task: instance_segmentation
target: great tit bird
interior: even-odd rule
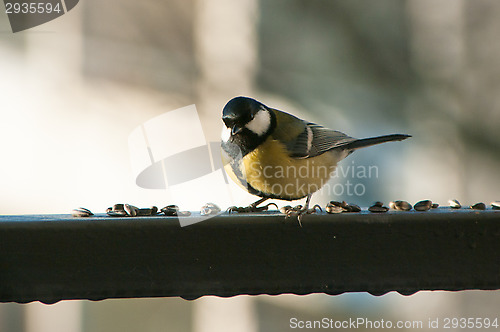
[[[306,213],[313,213],[315,209],[308,209],[312,194],[320,189],[332,176],[338,162],[357,149],[391,141],[402,141],[411,135],[396,134],[360,139],[353,138],[343,133],[298,118],[290,114],[269,107],[254,99],[240,96],[230,100],[223,109],[222,119],[225,125],[222,134],[222,157],[225,170],[234,181],[250,193],[262,198],[245,208],[230,207],[230,210],[242,212],[263,211],[269,206],[257,207],[267,199],[295,200],[307,197],[304,207],[299,206],[286,213],[301,216]]]

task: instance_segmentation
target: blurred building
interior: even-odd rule
[[[108,1],[83,0],[75,9],[58,19],[28,31],[12,34],[6,16],[0,13],[0,113],[0,137],[4,159],[0,166],[0,214],[64,213],[81,204],[97,212],[116,202],[134,202],[137,206],[165,205],[165,193],[137,188],[130,171],[127,137],[136,126],[162,113],[191,104],[197,105],[207,141],[217,141],[221,129],[220,112],[226,101],[237,95],[251,95],[267,104],[358,137],[400,132],[415,136],[402,144],[388,144],[358,152],[341,163],[346,167],[377,165],[378,177],[362,178],[348,172],[335,183],[361,183],[367,191],[342,198],[365,206],[376,200],[404,199],[412,202],[427,198],[442,204],[455,197],[465,204],[498,200],[500,152],[500,94],[500,44],[497,37],[500,27],[500,2],[493,0],[344,0],[232,1],[228,0]],[[358,317],[411,320],[439,317],[493,317],[500,301],[498,292],[470,292],[455,293],[427,292],[408,297],[392,294],[377,298],[367,294],[260,297],[241,297],[230,299],[205,298],[191,302],[180,299],[147,299],[64,302],[53,306],[0,304],[0,331],[186,331],[238,331],[288,331],[290,318],[309,319]],[[324,191],[317,202],[338,198]],[[252,197],[242,195],[242,200],[252,201]]]

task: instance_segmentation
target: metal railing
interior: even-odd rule
[[[295,218],[285,219],[282,214],[270,212],[254,214],[223,214],[193,225],[181,227],[177,217],[156,216],[152,217],[116,218],[101,215],[85,218],[74,218],[68,215],[38,215],[0,216],[0,302],[24,302],[37,301],[51,303],[66,299],[91,299],[180,296],[189,300],[206,295],[231,296],[240,294],[325,293],[334,295],[346,292],[367,292],[378,295],[391,291],[409,294],[422,290],[500,289],[500,211],[439,208],[424,212],[392,211],[380,214],[366,212],[354,213],[306,215],[300,226]]]

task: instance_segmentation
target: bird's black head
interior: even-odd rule
[[[259,111],[265,107],[264,105],[257,101],[253,99],[245,97],[235,97],[228,102],[225,106],[223,110],[223,115],[222,119],[227,128],[230,128],[233,135],[237,134],[243,130],[245,126],[252,120]]]
[[[222,119],[226,127],[223,132],[222,137],[223,143],[232,143],[236,144],[244,151],[248,152],[254,149],[266,139],[275,127],[276,121],[274,113],[263,104],[254,99],[246,97],[235,97],[224,106]]]

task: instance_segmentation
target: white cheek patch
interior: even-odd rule
[[[271,124],[271,117],[270,113],[266,110],[260,109],[256,114],[252,120],[248,123],[247,123],[245,127],[251,131],[259,136],[260,136],[267,132],[268,131]]]
[[[228,142],[231,136],[231,129],[224,126],[221,135],[221,140],[224,142]]]

